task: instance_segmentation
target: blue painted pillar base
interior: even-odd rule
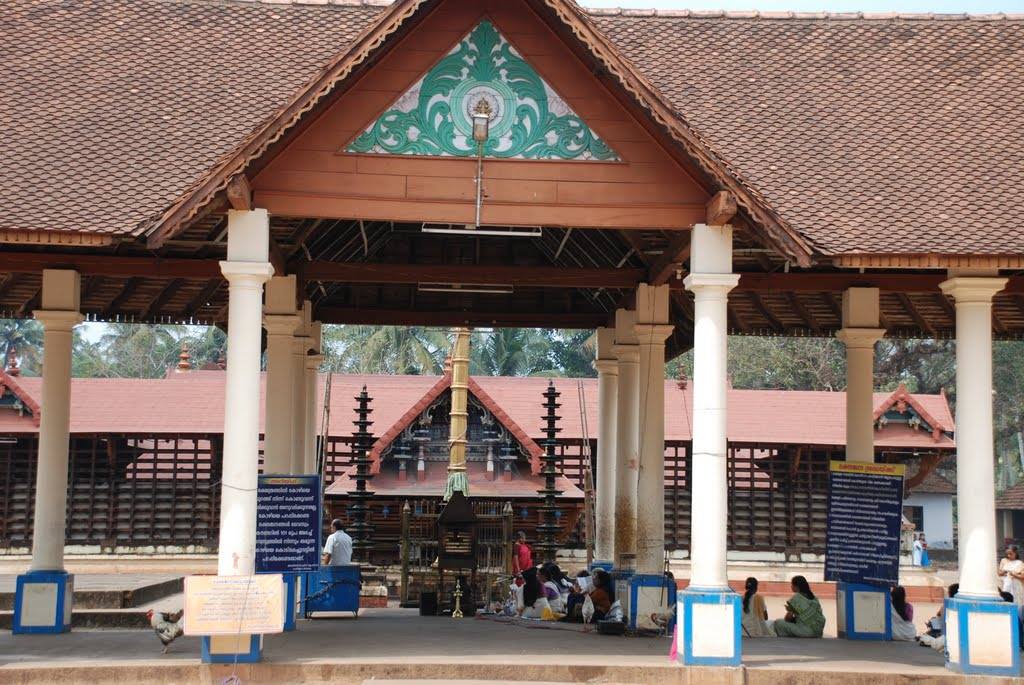
[[[17,577],[12,633],[17,634],[62,633],[70,631],[71,627],[73,600],[73,575],[62,571],[31,571]]]
[[[837,585],[837,633],[839,637],[852,640],[892,640],[892,609],[890,591],[889,587],[839,581]]]
[[[677,657],[680,664],[688,666],[740,666],[742,658],[741,627],[741,596],[731,590],[712,589],[706,590],[691,587],[678,592],[678,632]]]
[[[627,604],[623,602],[624,612],[630,629],[658,630],[658,626],[651,620],[651,614],[663,614],[670,610],[675,602],[678,591],[673,582],[661,574],[646,574],[634,573],[629,578],[628,611],[626,611]]]
[[[261,660],[262,650],[262,635],[225,635],[223,636],[202,636],[201,641],[201,659],[203,663],[223,664],[238,663],[256,663]]]
[[[284,573],[282,575],[284,586],[284,632],[294,631],[296,626],[297,599],[299,595],[299,586],[302,574],[298,573]]]
[[[1015,604],[992,598],[973,598],[959,595],[945,600],[944,610],[946,643],[946,667],[959,673],[1017,677],[1021,675],[1020,647],[1020,627],[1018,610]]]
[[[614,569],[614,561],[606,560],[593,560],[589,566],[588,570],[592,571],[596,569],[601,569],[609,573],[613,573]]]
[[[630,583],[630,579],[634,575],[635,571],[631,569],[614,569],[610,574],[615,594],[613,601],[618,600],[622,608],[624,618],[628,625],[631,612],[629,600],[631,592]]]

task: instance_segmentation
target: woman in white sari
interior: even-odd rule
[[[746,580],[742,606],[741,624],[744,636],[754,638],[775,636],[771,625],[767,620],[768,616],[765,600],[757,593],[758,587],[758,582],[756,578],[751,577]]]

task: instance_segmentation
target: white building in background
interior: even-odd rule
[[[914,488],[911,493],[904,501],[904,517],[915,525],[916,532],[924,532],[930,549],[935,550],[950,550],[955,549],[953,502],[956,491],[955,484],[935,470],[928,474],[922,482]]]

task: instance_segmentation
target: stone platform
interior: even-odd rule
[[[745,640],[743,668],[737,669],[685,669],[668,661],[669,638],[610,637],[559,624],[512,625],[489,620],[421,617],[412,609],[371,609],[362,611],[359,619],[347,618],[300,621],[297,632],[267,637],[263,663],[236,668],[244,683],[344,683],[359,685],[368,681],[474,681],[481,683],[540,681],[555,683],[582,682],[741,685],[797,685],[827,682],[831,685],[894,685],[912,682],[922,685],[1009,684],[1013,679],[975,679],[947,672],[940,654],[912,643],[851,642],[834,639],[807,640],[787,639]],[[217,684],[232,668],[200,665],[198,638],[182,638],[172,644],[170,653],[161,657],[158,639],[150,630],[97,630],[50,636],[0,634],[0,683],[87,683],[94,685],[121,683],[163,685],[186,682]]]

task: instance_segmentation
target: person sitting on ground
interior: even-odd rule
[[[918,642],[923,646],[930,647],[938,651],[943,652],[945,648],[945,624],[943,608],[941,605],[938,611],[927,623],[927,631],[918,638]],[[947,595],[950,599],[958,594],[959,586],[958,582],[949,586],[947,590]]]
[[[566,616],[561,620],[569,622],[579,622],[581,618],[580,610],[587,596],[591,580],[589,572],[585,569],[579,571],[571,585],[570,591],[566,600]]]
[[[538,575],[537,567],[531,567],[521,572],[523,584],[517,591],[517,609],[520,617],[538,619],[543,618],[545,610],[551,610],[544,593],[544,589]]]
[[[786,637],[821,638],[823,634],[825,619],[820,603],[813,593],[806,578],[798,575],[791,580],[791,587],[794,594],[786,604],[787,612],[785,618],[775,620],[773,627],[777,636]]]
[[[755,638],[760,637],[773,637],[772,624],[768,622],[768,615],[765,600],[758,592],[759,581],[753,577],[748,577],[745,582],[745,591],[742,602],[742,612],[741,623],[744,636]]]
[[[538,572],[538,576],[543,588],[544,594],[552,611],[561,614],[565,613],[566,606],[561,593],[561,589],[557,581],[559,570],[556,564],[549,562],[541,566]]]
[[[913,623],[913,606],[906,599],[906,589],[901,586],[894,586],[891,591],[892,617],[892,640],[897,641],[915,641],[917,636]]]
[[[610,574],[606,571],[602,569],[595,569],[592,576],[592,588],[589,592],[589,596],[594,607],[594,613],[591,620],[594,622],[605,619],[614,601],[614,589]]]
[[[326,566],[336,566],[351,565],[352,549],[352,539],[343,529],[343,522],[338,518],[332,520],[333,533],[329,535],[324,545],[322,563]]]

